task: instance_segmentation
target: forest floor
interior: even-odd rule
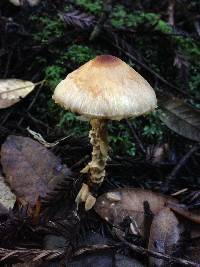
[[[90,1],[71,1],[67,4],[63,1],[45,1],[37,7],[17,7],[3,0],[0,4],[0,35],[1,46],[0,51],[1,79],[17,78],[38,83],[35,88],[28,96],[7,108],[0,108],[1,175],[17,198],[14,207],[8,211],[0,200],[0,260],[6,267],[21,262],[35,262],[33,266],[114,266],[199,266],[200,259],[198,252],[200,245],[199,209],[200,201],[200,137],[199,92],[197,88],[200,80],[197,76],[200,52],[198,32],[190,24],[186,26],[184,8],[177,16],[178,26],[173,25],[173,30],[181,30],[184,34],[187,29],[190,34],[182,39],[172,40],[166,34],[170,17],[173,21],[173,12],[169,14],[168,23],[163,24],[170,9],[165,2],[157,11],[154,6],[146,4],[143,14],[133,18],[127,11],[131,4],[112,7],[112,1],[107,1],[103,8],[99,10],[99,1],[95,1],[93,6]],[[109,130],[111,146],[106,178],[97,195],[97,203],[95,208],[86,213],[82,204],[77,210],[74,200],[86,176],[80,174],[80,170],[90,161],[91,147],[88,136],[89,130],[88,123],[80,120],[73,114],[67,113],[55,105],[51,98],[54,89],[58,82],[70,72],[98,54],[103,53],[118,56],[135,68],[155,86],[161,112],[166,112],[170,119],[160,118],[160,112],[141,119],[110,122]],[[145,54],[146,58],[141,56],[147,46],[149,53]],[[194,12],[194,23],[196,14],[191,6],[187,12]],[[160,13],[164,14],[160,19],[155,14]],[[156,20],[156,24],[151,25],[150,20]],[[110,197],[105,193],[115,191]],[[113,9],[112,20],[108,16]],[[193,87],[185,90],[186,85]],[[164,62],[159,63],[161,56]]]

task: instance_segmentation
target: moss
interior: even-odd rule
[[[98,51],[95,51],[91,48],[85,45],[73,45],[69,47],[67,53],[65,55],[66,57],[75,63],[80,65],[83,64],[96,56],[97,52]]]
[[[35,41],[39,41],[43,43],[47,43],[52,37],[54,38],[58,38],[62,36],[65,31],[64,25],[60,19],[56,16],[57,17],[44,17],[32,16],[30,20],[37,24],[37,27],[39,30],[33,34],[33,37]]]
[[[200,48],[195,42],[192,38],[180,36],[172,36],[173,40],[177,43],[184,54],[188,56],[193,58],[193,60],[198,61],[200,60]]]
[[[148,22],[152,25],[155,25],[156,30],[159,30],[166,33],[171,33],[172,29],[170,25],[168,25],[165,21],[161,20],[159,15],[154,13],[144,12],[140,12],[140,11],[133,13],[129,13],[123,6],[119,5],[116,5],[110,17],[112,26],[119,28],[124,26],[129,27],[136,27],[143,23]]]
[[[161,112],[159,109],[153,112],[149,115],[146,123],[144,127],[143,128],[143,136],[147,137],[148,139],[155,140],[159,141],[163,139],[163,135],[164,135],[165,128],[164,124],[160,121],[159,116]]]
[[[162,19],[161,19],[160,15],[153,13],[145,12],[141,12],[129,13],[123,6],[119,5],[117,5],[114,9],[110,17],[112,26],[117,27],[115,28],[126,27],[131,27],[135,28],[142,24],[147,23],[148,23],[154,27],[154,29],[168,35],[168,38],[181,49],[182,53],[183,53],[188,56],[193,58],[195,60],[199,60],[200,54],[200,48],[195,42],[192,38],[188,37],[181,36],[175,34],[173,29],[167,22]]]
[[[51,88],[52,88],[52,89],[56,87],[59,82],[61,81],[62,77],[64,74],[64,69],[59,66],[55,65],[53,65],[48,67],[47,67],[45,71],[45,80],[47,81],[47,85]]]
[[[103,1],[99,0],[75,0],[75,4],[78,6],[80,6],[84,8],[85,10],[95,14],[98,14],[101,10]]]

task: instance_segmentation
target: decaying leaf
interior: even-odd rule
[[[150,209],[153,214],[157,214],[162,208],[166,206],[170,203],[176,203],[175,199],[159,194],[153,192],[149,190],[138,189],[134,188],[123,188],[125,189],[120,189],[101,195],[97,200],[95,207],[95,211],[104,219],[115,225],[118,225],[128,216],[132,218],[139,228],[141,234],[145,234],[144,227],[144,203],[147,202],[149,203]]]
[[[149,244],[148,247],[149,249],[154,251],[163,253],[169,255],[173,255],[171,254],[175,251],[177,243],[180,239],[180,235],[182,231],[177,218],[173,212],[168,208],[164,208],[155,216],[152,222],[149,240]],[[161,259],[151,258],[149,260],[150,267],[151,266],[155,266],[159,267],[164,266],[168,266],[166,262]]]
[[[5,213],[5,211],[9,209],[9,208],[13,208],[13,207],[15,203],[16,199],[15,195],[11,192],[10,188],[6,185],[4,178],[0,171],[0,204],[1,208],[0,210],[0,214]]]
[[[195,109],[191,106],[187,104],[183,101],[179,99],[175,98],[172,99],[168,99],[160,102],[160,105],[164,112],[160,117],[162,121],[166,124],[166,126],[178,134],[183,136],[194,141],[200,142],[200,111],[199,111]]]
[[[176,204],[178,205],[170,205],[170,208],[176,213],[186,218],[195,223],[200,224],[200,213],[199,209],[193,210],[192,211],[188,210],[186,206],[184,205],[180,205]]]
[[[31,6],[35,6],[35,5],[39,4],[40,0],[10,0],[8,1],[16,6],[21,6],[25,4],[26,3],[27,3]]]
[[[60,159],[57,158],[52,152],[48,150],[42,145],[28,137],[14,136],[9,136],[5,142],[2,146],[1,153],[1,161],[3,169],[7,181],[11,188],[18,198],[22,200],[26,203],[28,202],[31,206],[34,206],[39,196],[41,197],[45,197],[47,193],[53,189],[59,183],[72,172],[64,165],[62,165]]]
[[[6,108],[9,107],[18,102],[23,98],[26,96],[34,89],[35,85],[35,84],[29,81],[26,81],[18,79],[1,79],[0,82],[0,109]]]

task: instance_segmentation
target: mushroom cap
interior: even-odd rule
[[[149,112],[156,108],[157,104],[156,96],[154,91],[147,81],[143,77],[127,64],[118,58],[110,55],[101,55],[91,60],[74,71],[67,75],[66,79],[60,82],[56,88],[53,97],[53,99],[67,110],[81,114],[89,118],[97,118],[117,120],[130,117],[135,117]]]

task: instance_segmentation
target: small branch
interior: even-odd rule
[[[174,14],[175,0],[169,0],[168,13],[167,11],[168,15],[168,23],[172,26],[174,26],[175,21],[174,20]]]
[[[199,21],[195,21],[194,24],[196,31],[198,35],[199,37],[200,35],[200,25]]]
[[[105,250],[110,249],[116,248],[116,246],[109,245],[103,244],[101,245],[93,245],[86,247],[80,249],[76,251],[73,255],[74,257],[77,256],[78,256],[87,252],[92,252]]]
[[[36,93],[33,99],[29,105],[26,111],[26,114],[30,111],[32,107],[35,103],[40,93],[42,88],[45,81],[43,79],[43,81],[36,83],[35,82],[35,86],[40,85],[39,88]],[[21,125],[24,120],[25,117],[24,116],[19,120],[18,125],[18,127]]]
[[[99,19],[92,32],[91,33],[90,37],[90,41],[93,41],[100,33],[109,16],[110,12],[111,14],[112,8],[112,4],[113,0],[104,0],[103,3],[102,11]]]
[[[198,264],[194,262],[179,258],[171,257],[171,256],[150,250],[146,249],[142,247],[137,246],[128,242],[118,234],[116,234],[120,241],[121,241],[133,251],[146,256],[150,256],[155,258],[162,259],[165,261],[172,263],[183,264],[181,265],[186,266],[199,267],[199,264]]]
[[[65,249],[55,250],[30,249],[21,248],[14,250],[0,248],[0,262],[4,262],[4,263],[13,261],[17,262],[20,261],[24,262],[31,261],[35,262],[39,260],[51,261],[52,260],[61,260],[65,255]],[[116,233],[118,239],[135,252],[147,256],[149,256],[165,260],[165,261],[180,264],[184,266],[199,267],[199,264],[184,259],[172,257],[171,256],[150,250],[137,246],[126,241],[121,235]],[[73,253],[71,257],[79,256],[85,253],[105,250],[112,249],[119,247],[120,246],[101,244],[103,245],[94,245],[86,247],[81,248]]]
[[[146,151],[143,145],[136,132],[132,124],[127,120],[126,121],[126,122],[130,129],[133,135],[141,150],[143,154],[146,154]]]
[[[180,170],[186,163],[189,159],[200,147],[200,145],[199,144],[195,144],[181,159],[169,175],[166,177],[166,181],[163,187],[164,192],[167,192],[169,188],[170,183],[174,180],[177,175],[177,174]]]

